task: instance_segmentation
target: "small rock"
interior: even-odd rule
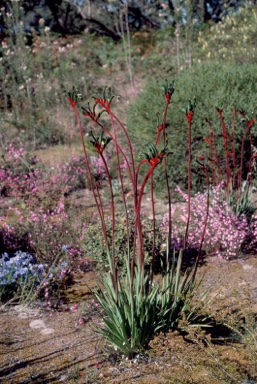
[[[41,334],[46,335],[51,334],[55,332],[54,329],[50,328],[45,328],[40,331]]]
[[[244,264],[243,267],[244,270],[250,270],[254,268],[252,266],[248,264]]]
[[[18,317],[21,318],[35,317],[39,315],[39,309],[37,309],[33,308],[33,309],[28,307],[27,305],[23,305],[21,304],[16,306],[15,310],[18,314]]]
[[[44,322],[45,321],[39,320],[34,320],[30,322],[29,326],[34,329],[45,328],[46,328],[46,326]]]
[[[24,313],[19,313],[18,318],[22,318],[23,319],[28,318],[28,314]]]

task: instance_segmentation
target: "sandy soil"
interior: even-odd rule
[[[115,360],[115,355],[108,355],[103,352],[103,344],[98,335],[93,332],[92,326],[100,327],[100,319],[93,313],[84,314],[84,323],[80,325],[82,302],[86,303],[92,300],[87,284],[95,285],[94,271],[76,276],[74,285],[69,288],[70,303],[64,305],[58,310],[50,312],[36,303],[32,306],[20,305],[1,308],[0,317],[0,344],[1,348],[0,357],[0,382],[4,384],[51,383],[166,383],[212,383],[241,382],[223,380],[222,375],[218,381],[205,363],[199,364],[199,346],[187,342],[182,336],[175,333],[160,338],[157,343],[153,342],[153,348],[151,357],[137,359],[133,362]],[[206,291],[211,296],[217,296],[229,306],[240,309],[244,305],[250,305],[253,312],[257,313],[257,257],[253,257],[231,261],[219,260],[210,257],[204,266],[200,268],[199,277],[203,276],[201,291]],[[236,344],[219,346],[217,352],[221,358],[231,359],[231,364],[243,364],[245,359],[246,366],[250,369],[241,346]],[[75,303],[79,304],[77,310],[71,310]]]

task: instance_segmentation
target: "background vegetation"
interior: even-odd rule
[[[223,150],[223,142],[221,125],[216,108],[222,108],[225,120],[228,127],[228,132],[232,133],[233,117],[233,111],[237,109],[243,111],[251,118],[256,118],[256,105],[255,96],[257,89],[257,66],[253,64],[243,64],[239,65],[232,63],[228,65],[212,62],[196,63],[192,69],[185,69],[176,76],[174,94],[172,98],[172,106],[168,113],[167,121],[170,125],[167,129],[169,137],[169,143],[172,155],[169,159],[169,173],[173,186],[178,184],[185,188],[187,180],[187,163],[180,161],[181,157],[186,159],[188,149],[186,145],[188,132],[182,109],[185,103],[185,95],[192,99],[196,98],[197,107],[194,116],[194,123],[192,135],[193,176],[192,181],[194,190],[199,189],[201,184],[205,184],[205,177],[199,170],[199,166],[196,161],[202,156],[209,156],[209,148],[204,138],[209,136],[210,127],[206,121],[207,117],[212,124],[219,153]],[[162,104],[161,81],[153,80],[147,84],[135,103],[131,104],[128,110],[128,130],[134,138],[136,143],[146,143],[151,141],[155,135],[159,113]],[[237,127],[238,143],[238,149],[241,143],[240,139],[245,128],[242,118],[239,118]],[[162,189],[163,185],[161,181],[163,177],[160,173],[158,180],[157,188]],[[253,133],[253,142],[257,141],[254,128]]]
[[[207,156],[209,149],[205,139],[209,133],[209,126],[204,119],[210,119],[217,141],[218,150],[224,160],[220,122],[215,107],[223,108],[228,133],[232,130],[234,107],[243,110],[250,119],[256,117],[256,70],[254,45],[257,32],[255,20],[256,14],[256,3],[199,1],[191,2],[140,2],[137,6],[132,2],[120,7],[116,2],[101,1],[97,2],[84,1],[78,2],[4,2],[1,13],[1,24],[2,42],[0,48],[0,106],[1,110],[0,139],[2,158],[1,199],[10,195],[20,197],[25,188],[19,179],[14,179],[22,166],[22,174],[29,175],[29,180],[42,185],[37,190],[44,208],[54,210],[63,198],[83,187],[83,170],[77,157],[68,164],[70,170],[65,177],[61,175],[62,165],[55,165],[53,170],[46,168],[43,172],[41,163],[37,161],[27,161],[26,151],[32,151],[49,161],[49,148],[59,154],[58,162],[66,160],[69,151],[81,156],[78,146],[79,135],[66,107],[64,92],[74,86],[84,97],[84,104],[105,85],[112,86],[115,93],[122,96],[114,105],[115,112],[120,113],[132,138],[135,151],[139,154],[155,135],[162,108],[161,87],[166,78],[175,79],[175,90],[167,120],[168,146],[173,155],[168,158],[169,180],[173,191],[178,183],[183,190],[187,185],[187,163],[180,160],[187,157],[187,129],[182,108],[188,98],[196,98],[197,107],[194,116],[192,136],[192,189],[194,193],[205,186],[205,178],[197,162],[200,156]],[[72,35],[74,31],[69,28],[69,18],[64,23],[65,15],[85,23],[83,33]],[[163,172],[157,170],[155,191],[163,191]],[[245,128],[245,123],[239,115],[237,123],[237,134],[240,139]],[[92,25],[102,27],[105,19],[105,27],[113,33],[108,35],[99,29],[92,31]],[[26,192],[28,197],[24,197],[24,207],[32,207],[31,192]],[[99,180],[103,180],[101,165],[96,163]],[[79,177],[77,185],[72,178],[73,168]],[[6,214],[6,200],[2,200],[2,216]],[[113,178],[118,176],[113,162],[111,172]],[[256,132],[252,128],[252,145],[255,146]],[[84,131],[87,135],[91,125],[85,121]],[[248,138],[245,144],[246,150],[250,151]],[[35,177],[33,172],[38,166],[40,170]],[[62,150],[60,145],[67,145],[69,149]],[[242,144],[238,138],[237,150]],[[46,195],[55,194],[52,200]],[[36,191],[28,184],[29,191]],[[12,161],[15,169],[10,171]],[[50,180],[42,183],[42,178]],[[130,98],[130,104],[125,100]],[[98,248],[93,244],[92,249]]]

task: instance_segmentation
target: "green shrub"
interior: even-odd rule
[[[187,123],[182,108],[188,98],[196,98],[196,109],[193,120],[192,139],[192,153],[193,157],[192,172],[192,186],[196,191],[204,181],[202,173],[199,174],[199,167],[195,161],[200,156],[208,154],[208,146],[204,140],[209,134],[209,125],[204,119],[208,118],[213,123],[213,127],[220,153],[222,145],[221,126],[217,112],[216,107],[226,106],[223,111],[228,131],[231,131],[233,120],[233,112],[235,107],[245,110],[250,117],[256,117],[256,104],[255,97],[257,90],[257,66],[248,64],[239,66],[235,65],[226,66],[215,63],[196,64],[191,70],[186,70],[175,78],[175,90],[167,117],[167,122],[171,124],[167,129],[167,134],[169,139],[168,148],[174,152],[168,159],[170,180],[182,187],[186,187],[187,179],[187,133]],[[133,138],[136,146],[153,141],[155,136],[157,124],[157,115],[161,109],[162,103],[162,92],[160,82],[150,80],[128,111],[128,131]],[[157,179],[156,188],[160,190],[163,188],[163,176],[159,168],[156,173]],[[239,120],[237,126],[237,136],[240,144],[245,125]],[[253,140],[256,135],[253,129]]]
[[[86,225],[85,232],[84,242],[88,257],[96,261],[98,268],[105,269],[108,264],[108,256],[103,236],[101,230],[101,224],[99,223],[93,223]],[[116,218],[115,241],[115,257],[118,267],[124,271],[125,267],[128,250],[127,245],[127,238],[126,221],[125,217],[121,215],[117,215]],[[152,250],[153,245],[152,224],[151,220],[145,218],[143,233],[145,244],[146,259],[145,264],[149,265],[151,264]],[[157,255],[160,251],[161,245],[163,241],[159,226],[156,230],[156,238],[155,251]],[[130,238],[129,245],[132,250],[134,235],[134,227],[133,220],[129,219]],[[112,232],[111,220],[107,224],[107,236],[111,238]]]

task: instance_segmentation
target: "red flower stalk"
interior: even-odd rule
[[[86,111],[84,114],[84,116],[91,118],[93,121],[97,121],[97,117],[94,113],[90,111]]]
[[[146,158],[139,163],[136,172],[136,184],[138,179],[139,170],[142,164],[146,163],[150,165],[150,168],[144,178],[139,192],[136,209],[136,227],[138,228],[139,236],[142,236],[141,219],[141,203],[144,190],[146,184],[150,176],[152,179],[153,172],[155,168],[159,165],[166,156],[166,148],[164,148],[159,154],[157,149],[154,144],[151,143],[147,145],[148,151],[143,153]],[[144,250],[141,245],[140,252],[140,268],[143,268]],[[151,184],[152,202],[153,200],[153,182],[152,180]],[[139,239],[141,244],[143,244],[143,239]]]
[[[169,93],[165,93],[165,97],[168,103],[170,103],[171,99],[171,95]]]
[[[96,124],[108,135],[109,139],[114,141],[116,151],[116,155],[118,162],[118,170],[121,184],[122,196],[125,212],[126,217],[127,239],[129,245],[129,230],[128,217],[126,201],[125,192],[123,181],[123,177],[121,172],[120,163],[120,154],[122,154],[124,160],[127,166],[128,171],[133,188],[134,196],[134,205],[136,210],[136,180],[133,173],[133,169],[131,169],[131,165],[128,158],[126,154],[117,141],[116,128],[113,122],[113,114],[110,110],[109,115],[111,118],[113,129],[113,133],[103,125],[98,120],[102,113],[101,111],[97,116],[94,109],[96,105],[95,103],[92,109],[88,105],[88,110],[84,109],[85,115],[93,120],[95,124]],[[134,250],[133,252],[132,265],[134,262]],[[95,146],[100,150],[99,145]],[[134,270],[134,266],[130,269]],[[100,143],[103,141],[99,139]],[[136,235],[135,240],[136,242]],[[133,161],[134,163],[134,158]]]
[[[164,123],[163,123],[157,127],[157,133],[154,145],[157,146],[161,133],[165,133],[165,129],[169,126],[169,123],[165,123],[165,126]],[[166,121],[166,113],[164,117],[165,119]],[[167,106],[168,108],[168,105]]]
[[[78,103],[71,98],[69,97],[67,98],[72,108],[75,108],[77,104]]]
[[[94,101],[99,104],[105,109],[108,111],[110,110],[111,102],[105,99],[99,98]]]
[[[212,143],[210,138],[206,137],[204,139],[211,148],[211,145]]]
[[[101,221],[102,229],[107,249],[108,249],[108,243],[106,226],[104,218],[104,215],[102,203],[98,188],[94,184],[93,179],[91,173],[91,169],[87,152],[84,139],[83,129],[80,118],[79,114],[76,107],[77,103],[77,101],[80,97],[80,95],[76,94],[76,92],[74,88],[73,87],[73,92],[69,93],[67,98],[75,114],[80,133],[84,154],[84,156],[88,173],[89,180],[91,189],[93,193],[94,198],[96,205]],[[97,192],[96,194],[95,188],[96,187]]]
[[[157,131],[157,136],[155,141],[155,145],[156,147],[160,136],[160,133],[162,132],[163,136],[163,145],[165,149],[167,144],[166,137],[166,133],[167,121],[167,113],[171,100],[171,98],[175,90],[174,86],[174,82],[170,83],[169,85],[167,81],[166,80],[166,85],[164,85],[164,93],[166,100],[166,102],[163,114],[163,118],[162,131]],[[167,164],[167,159],[165,155],[164,160],[164,171],[166,184],[166,188],[168,201],[168,245],[167,243],[168,249],[168,259],[169,257],[170,249],[170,245],[172,229],[171,206],[171,195],[169,183]]]
[[[132,184],[133,185],[134,201],[135,207],[136,205],[137,193],[135,182],[135,164],[133,151],[131,141],[127,132],[127,131],[122,123],[112,111],[111,108],[111,103],[113,99],[117,97],[118,96],[112,95],[111,94],[109,90],[107,97],[106,94],[106,89],[105,89],[103,94],[103,98],[97,98],[96,100],[96,104],[99,103],[110,116],[113,128],[114,128],[114,123],[113,125],[114,120],[116,121],[121,128],[126,137],[127,142],[129,149],[131,160],[131,166],[128,166],[128,167],[130,171]],[[117,140],[118,139],[114,138],[114,141],[117,146]]]
[[[156,168],[157,164],[156,165],[152,165],[145,176],[142,183],[138,197],[138,204],[136,212],[136,225],[139,230],[139,236],[142,236],[141,221],[141,204],[142,198],[144,191],[145,186],[149,178],[153,173],[154,169]],[[142,270],[144,265],[144,256],[143,239],[140,239],[142,240],[138,243],[140,244],[139,261],[140,270]]]
[[[189,99],[186,105],[182,109],[186,116],[186,117],[188,124],[188,206],[187,211],[188,209],[188,214],[185,233],[184,238],[184,250],[186,247],[188,237],[189,225],[190,221],[191,209],[191,173],[192,151],[192,124],[194,113],[196,106],[196,98],[192,103],[190,99]]]
[[[108,135],[108,139],[104,139],[102,135],[97,138],[92,134],[93,141],[91,141],[104,164],[111,192],[112,218],[112,238],[114,239],[115,220],[114,201],[111,180],[106,160],[104,157],[104,151],[108,142],[112,139],[115,146],[119,172],[125,209],[127,219],[126,196],[123,187],[123,176],[121,172],[120,159],[122,155],[127,166],[132,185],[134,196],[135,220],[134,242],[133,247],[134,251],[136,250],[137,242],[136,238],[138,237],[139,256],[138,257],[140,269],[144,269],[144,243],[141,218],[140,213],[143,194],[148,179],[151,178],[151,191],[153,216],[154,214],[153,175],[155,168],[164,160],[167,177],[166,160],[166,144],[165,129],[168,125],[166,121],[167,110],[170,103],[174,88],[168,84],[164,94],[166,101],[163,116],[163,122],[157,129],[157,134],[154,146],[152,143],[149,147],[151,152],[146,157],[146,159],[141,161],[135,170],[135,162],[131,142],[124,124],[120,121],[112,111],[111,107],[111,103],[113,96],[108,95],[103,97],[95,98],[95,103],[92,109],[88,106],[84,111],[84,115],[88,117]],[[87,165],[90,171],[90,166],[84,141],[83,131],[76,107],[77,103],[76,94],[68,94],[68,100],[76,115],[79,127]],[[103,227],[106,236],[106,230],[104,212],[99,191],[99,189],[93,185],[92,175],[91,176],[92,188],[101,219],[104,222]],[[126,137],[130,153],[130,157],[126,155],[119,143],[117,132],[117,127],[121,128],[122,131]],[[138,184],[138,177],[140,166],[144,163],[149,164],[149,170],[145,175],[138,192],[137,188]],[[108,129],[99,122],[99,118],[105,110],[111,118],[112,130]],[[113,246],[112,259],[112,274],[113,284],[117,289],[117,268],[114,257],[114,248]],[[163,136],[164,148],[160,153],[156,147],[161,134]],[[135,261],[135,252],[133,253],[130,266],[131,276],[133,278]],[[96,105],[100,105],[104,110],[99,113],[96,112]],[[155,238],[153,244],[153,258],[152,263],[154,263]],[[155,230],[155,221],[152,228]],[[126,232],[129,234],[129,227]]]
[[[206,212],[203,229],[201,236],[200,246],[199,247],[199,252],[196,261],[194,271],[194,276],[195,276],[199,263],[199,262],[202,257],[202,249],[206,231],[207,226],[208,222],[209,213],[210,201],[210,186],[208,170],[206,166],[198,162],[204,171],[206,176],[207,186],[207,207]]]
[[[244,144],[246,136],[249,131],[250,134],[250,130],[253,125],[255,122],[255,120],[253,119],[248,122],[245,130],[243,136],[241,144],[241,148],[240,163],[240,170],[239,174],[238,187],[241,188],[242,180],[243,167],[244,149]]]
[[[96,104],[100,104],[108,113],[110,110],[111,103],[114,98],[118,98],[118,96],[114,95],[111,94],[111,89],[107,87],[106,86],[103,92],[103,97],[97,98],[95,98],[95,102]]]
[[[95,148],[99,155],[102,155],[106,147],[112,139],[112,138],[109,137],[105,138],[103,136],[103,130],[100,135],[100,136],[96,138],[93,133],[92,130],[90,133],[92,138],[91,143]]]
[[[113,190],[110,173],[107,164],[106,160],[102,152],[103,150],[99,152],[100,156],[104,165],[105,171],[106,173],[109,186],[111,198],[111,202],[112,220],[112,258],[113,272],[112,276],[114,287],[115,287],[116,299],[117,300],[118,293],[117,278],[117,265],[115,257],[115,210],[114,197]],[[106,147],[106,143],[105,145],[104,149]]]
[[[186,118],[189,124],[193,123],[192,122],[193,116],[194,116],[194,112],[190,110],[186,115]]]
[[[213,162],[212,158],[213,154],[213,133],[212,136],[210,132],[210,136],[209,138],[207,137],[203,139],[207,142],[207,143],[209,146],[210,150],[210,154],[209,159],[211,168],[212,176],[212,180],[215,186],[216,184],[216,178],[215,171],[213,167]]]
[[[156,221],[155,210],[154,191],[154,181],[153,172],[151,175],[151,198],[152,208],[153,226],[153,235],[152,254],[152,262],[151,277],[151,281],[153,281],[154,267],[155,263],[155,259],[156,253],[155,255],[156,239]]]
[[[210,132],[209,130],[210,149],[210,155],[209,159],[211,167],[212,174],[212,178],[214,185],[216,185],[221,182],[221,178],[222,172],[220,167],[218,154],[214,136],[213,129],[212,125],[209,119],[206,118],[205,121],[209,124]],[[218,175],[221,177],[218,177],[218,181],[217,182],[215,172],[213,167],[213,163],[216,164],[216,165],[218,169]]]
[[[65,92],[67,99],[69,102],[69,103],[73,109],[74,111],[76,108],[77,102],[82,98],[80,94],[76,91],[75,87],[73,87],[71,92]]]
[[[236,154],[236,120],[238,111],[236,108],[233,112],[233,117],[232,134],[232,144],[233,162],[233,167],[234,171],[233,176],[233,185],[235,188],[236,178],[236,173],[235,171],[237,167]]]
[[[167,103],[170,104],[171,98],[175,90],[174,87],[174,81],[170,83],[169,84],[167,80],[166,80],[165,84],[162,86],[166,100]]]

